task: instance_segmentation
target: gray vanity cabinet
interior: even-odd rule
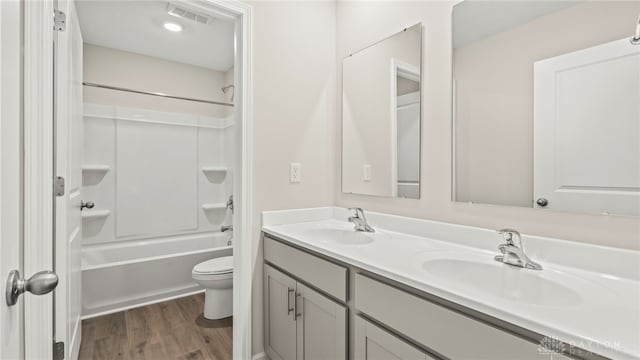
[[[298,296],[297,337],[297,359],[304,360],[346,359],[347,319],[347,312],[346,308],[302,284],[298,282],[297,287]]]
[[[296,341],[297,333],[294,315],[295,308],[294,307],[296,285],[296,281],[292,278],[276,270],[269,266],[264,267],[265,333],[265,349],[271,360],[295,360],[297,355],[296,352]]]
[[[535,335],[513,332],[518,328],[488,322],[462,307],[430,299],[428,294],[413,291],[378,275],[369,274],[355,267],[337,262],[265,236],[264,241],[264,269],[265,351],[272,360],[348,359],[347,347],[352,360],[432,359],[437,358],[486,360],[538,360],[551,357],[555,360],[568,360],[573,357],[559,354],[546,354]]]
[[[355,332],[354,341],[355,353],[354,360],[430,360],[434,359],[424,352],[359,316],[355,317]]]
[[[546,354],[541,354],[539,344],[525,339],[432,302],[361,274],[355,274],[355,307],[359,311],[421,345],[451,359],[524,360],[539,360]],[[553,359],[568,360],[569,358],[559,354],[553,354]]]
[[[347,355],[346,347],[347,331],[347,311],[345,307],[268,265],[264,265],[265,326],[265,351],[272,360],[301,360],[346,359]]]

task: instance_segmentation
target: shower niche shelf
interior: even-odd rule
[[[83,172],[104,173],[108,172],[110,170],[110,166],[106,165],[84,165],[83,164],[82,169]]]
[[[83,220],[88,220],[104,218],[108,217],[111,213],[110,210],[83,210],[81,214]]]
[[[202,207],[203,210],[208,211],[225,210],[226,208],[226,203],[211,203],[207,204],[203,204]]]
[[[224,167],[208,166],[204,166],[203,168],[202,166],[202,171],[210,182],[213,183],[217,183],[217,184],[221,183],[225,180],[227,173],[228,168]]]

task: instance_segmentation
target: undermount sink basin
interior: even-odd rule
[[[321,228],[319,229],[312,229],[305,231],[305,235],[312,237],[316,240],[321,242],[334,244],[347,245],[364,245],[369,244],[385,235],[375,233],[359,232],[352,230],[328,228]]]
[[[443,257],[430,259],[422,263],[422,269],[431,275],[442,279],[449,285],[461,288],[472,289],[478,292],[489,296],[531,305],[559,307],[573,306],[581,303],[582,299],[578,292],[570,288],[571,284],[566,285],[555,280],[572,282],[571,278],[558,271],[552,270],[533,270],[521,268],[497,262],[489,255],[485,260],[485,254],[470,254],[462,255],[444,254]],[[550,276],[554,276],[554,280],[550,280]]]

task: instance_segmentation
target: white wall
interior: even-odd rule
[[[640,249],[640,222],[637,218],[559,213],[544,210],[483,205],[473,205],[451,202],[451,34],[452,7],[456,2],[439,1],[435,2],[337,2],[337,50],[336,63],[340,64],[340,59],[351,51],[383,38],[417,22],[422,22],[424,26],[423,47],[423,92],[422,96],[423,116],[422,141],[422,192],[420,200],[412,200],[351,195],[340,193],[340,187],[336,188],[335,203],[339,206],[359,206],[369,210],[490,228],[513,227],[524,233],[632,249]],[[336,169],[341,167],[341,150],[338,142],[335,155]],[[341,184],[341,173],[337,171],[334,183]],[[337,125],[335,137],[341,139],[341,127]],[[337,100],[342,90],[338,81]],[[632,22],[629,26],[629,37],[633,28]],[[337,115],[342,113],[339,102]],[[342,75],[338,66],[338,79]]]
[[[504,32],[498,33],[456,49],[454,59],[455,64],[456,94],[457,197],[459,201],[532,207],[533,198],[533,64],[537,61],[628,37],[640,11],[640,2],[606,2],[599,1],[583,3],[539,18]]]
[[[228,96],[223,93],[221,89],[231,77],[222,72],[209,69],[94,45],[84,43],[84,58],[83,81],[138,90],[164,93],[172,95],[217,101],[227,101]],[[90,103],[113,105],[154,110],[209,116],[221,116],[228,115],[228,108],[223,106],[173,99],[161,98],[153,96],[117,91],[88,87],[84,87],[84,101]]]
[[[262,250],[260,236],[261,211],[268,210],[332,205],[334,190],[333,178],[334,166],[332,154],[333,147],[335,110],[335,2],[254,2],[253,57],[253,73],[254,179],[254,228],[253,237],[254,249],[253,318],[253,352],[258,353],[263,352],[262,293]],[[290,162],[301,162],[302,183],[289,184],[288,169]]]

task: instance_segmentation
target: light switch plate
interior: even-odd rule
[[[363,167],[363,180],[366,182],[370,182],[371,180],[371,173],[372,173],[370,164],[364,164]]]
[[[290,170],[290,183],[300,183],[301,181],[301,164],[299,163],[290,163],[289,172]]]

